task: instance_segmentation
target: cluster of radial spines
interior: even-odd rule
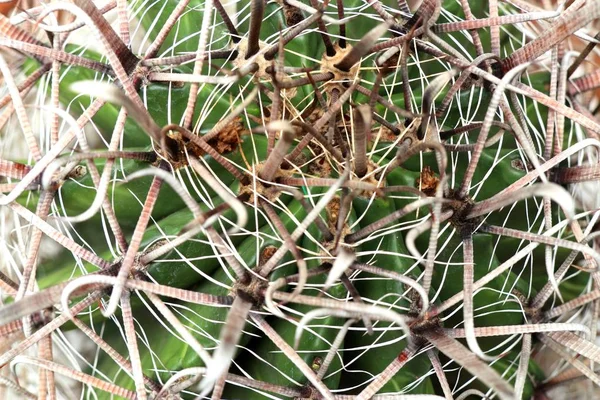
[[[444,397],[462,396],[467,386],[449,384],[446,374],[460,365],[490,388],[489,394],[508,399],[524,390],[530,349],[550,349],[564,360],[546,382],[537,382],[540,392],[582,376],[595,383],[598,379],[589,363],[597,360],[595,317],[598,297],[593,208],[574,216],[571,197],[549,180],[564,185],[597,180],[597,140],[583,137],[598,138],[598,122],[579,94],[597,87],[596,73],[569,80],[576,66],[587,60],[565,52],[575,32],[599,16],[598,6],[589,1],[573,1],[560,17],[522,1],[514,2],[519,9],[498,17],[498,2],[489,1],[489,19],[473,17],[467,1],[460,1],[466,21],[457,21],[435,1],[426,1],[411,13],[403,0],[398,10],[404,22],[377,1],[370,1],[365,11],[392,26],[379,25],[362,38],[341,40],[345,16],[339,4],[326,4],[324,17],[320,15],[321,3],[304,4],[301,14],[312,23],[297,29],[298,35],[320,34],[329,59],[352,41],[353,49],[326,71],[297,72],[306,65],[289,66],[273,56],[282,45],[275,40],[266,51],[257,41],[265,15],[263,2],[254,1],[239,10],[238,21],[250,19],[250,32],[240,35],[234,22],[224,19],[233,43],[231,49],[211,49],[212,15],[227,16],[218,0],[201,5],[206,19],[198,36],[198,50],[193,56],[160,52],[160,38],[141,53],[127,50],[135,33],[126,24],[132,13],[125,2],[110,2],[97,9],[85,0],[49,7],[77,16],[70,29],[86,23],[100,37],[107,62],[95,62],[65,52],[63,44],[73,33],[53,32],[51,46],[19,27],[18,21],[39,18],[49,10],[37,8],[3,23],[4,45],[43,60],[31,78],[15,82],[7,62],[1,65],[8,92],[4,97],[3,124],[13,115],[26,142],[31,166],[8,157],[1,162],[2,175],[11,179],[4,187],[3,207],[27,220],[33,227],[22,240],[19,280],[1,275],[2,291],[16,300],[9,310],[20,318],[2,325],[3,331],[19,339],[0,357],[5,368],[11,362],[39,367],[39,396],[56,394],[55,373],[69,376],[101,390],[126,397],[145,398],[175,390],[143,374],[138,354],[145,333],[135,326],[129,297],[143,291],[167,333],[176,331],[217,375],[206,377],[215,399],[231,381],[281,396],[300,397],[308,392],[325,399],[334,396],[321,380],[326,370],[301,369],[310,383],[304,388],[275,386],[226,373],[241,329],[248,319],[294,361],[302,362],[289,343],[285,344],[256,311],[264,294],[271,302],[265,310],[278,316],[283,311],[273,301],[306,303],[353,320],[360,311],[365,317],[364,326],[389,317],[407,332],[407,346],[389,366],[377,374],[355,398],[369,399],[415,355],[426,351]],[[356,299],[348,288],[351,301],[332,303],[301,289],[305,276],[303,252],[295,243],[309,221],[322,218],[310,209],[327,206],[326,197],[306,199],[309,216],[291,233],[277,221],[277,190],[268,191],[275,183],[296,194],[292,187],[320,185],[343,187],[340,204],[348,204],[354,196],[390,197],[395,194],[368,177],[381,177],[427,149],[436,152],[439,182],[425,198],[415,198],[408,208],[341,238],[340,230],[327,232],[335,240],[322,274],[348,274],[347,287],[361,279],[359,271],[401,280],[418,295],[406,294],[414,306],[406,313],[384,299]],[[139,248],[162,185],[181,185],[168,174],[182,143],[193,142],[202,152],[213,155],[238,179],[258,191],[248,198],[220,190],[223,204],[231,203],[239,220],[214,224],[214,217],[226,207],[203,213],[185,191],[179,191],[196,218],[175,240],[178,244],[204,229],[230,271],[236,291],[227,297],[217,297],[144,282],[143,267],[175,247],[174,242],[145,249]],[[117,257],[105,260],[79,240],[76,229],[57,229],[46,221],[62,214],[57,188],[82,171],[63,167],[71,162],[101,157],[111,160],[161,158],[164,171],[152,170],[154,178],[132,237],[124,234],[113,212],[111,200],[100,197],[95,212],[102,214]],[[234,99],[247,124],[254,117],[245,108],[256,101],[270,113],[261,116],[270,148],[268,160],[249,160],[247,165],[230,165],[205,139],[189,130],[194,127],[195,91],[201,85],[215,85],[218,96],[240,81],[259,90]],[[71,318],[99,300],[107,287],[113,287],[102,306],[109,315],[119,306],[128,355],[117,353],[81,320],[73,319],[76,326],[133,377],[135,393],[96,376],[81,374],[54,358],[62,341],[50,335]],[[106,147],[113,154],[93,152],[80,133],[103,102],[96,99],[74,122],[59,112],[60,66],[81,65],[114,78],[125,95],[113,94],[123,106]],[[473,308],[472,295],[525,258],[531,259],[536,245],[545,245],[551,280],[537,295],[503,287],[497,302],[512,299],[525,313],[524,324],[503,326],[499,311],[496,326],[478,327],[476,320],[489,312]],[[283,250],[293,253],[299,274],[265,285],[257,277],[269,278],[281,255],[276,253],[252,274],[234,256],[226,231],[236,226],[253,235],[253,227],[243,227],[244,211],[266,214],[279,234]],[[105,278],[96,274],[33,294],[40,240],[47,235],[77,257],[105,270]],[[478,199],[478,182],[472,181],[484,149],[510,138],[517,141],[525,176],[494,197]],[[402,231],[408,245],[415,262],[410,274],[399,276],[356,263],[343,247]],[[202,304],[233,305],[216,349],[203,349],[159,295]],[[167,82],[192,82],[188,105],[181,121],[162,130],[143,108],[150,100],[137,94],[140,83]],[[478,249],[473,246],[474,233],[523,239],[519,252],[478,280],[472,278]],[[41,75],[50,87],[49,133],[37,140],[27,115],[25,94]],[[479,85],[490,95],[489,105],[476,99],[457,109],[488,108],[482,121],[467,111],[456,127],[442,130],[449,113],[433,99],[447,88],[445,102],[466,101],[461,95],[474,85],[474,75],[484,79]],[[127,112],[155,141],[156,154],[119,151]],[[512,230],[510,212],[504,227],[486,223],[488,214],[533,196],[541,201],[528,203],[528,228],[523,231]],[[439,268],[464,268],[462,291],[438,303],[430,275]],[[272,174],[272,169],[292,167],[305,146],[315,160],[322,156],[331,161],[332,177],[319,179],[293,167],[293,175]],[[417,59],[427,52],[438,58],[435,62],[455,70],[436,76],[421,75],[422,103],[410,98],[409,67],[427,71]],[[501,25],[534,19],[539,38],[509,55],[500,38],[516,32]],[[573,273],[588,274],[590,282],[580,295],[563,304],[554,288]],[[444,32],[489,28],[490,43],[483,43],[476,30],[468,31],[476,52],[467,57],[459,42],[444,41]],[[514,376],[499,376],[489,359],[515,348],[520,352]],[[541,93],[528,86],[528,79],[518,78],[541,66],[550,70],[549,92]],[[318,112],[309,113],[309,100],[291,100],[281,93],[293,87],[314,85]],[[380,124],[399,138],[377,152],[364,143]],[[453,230],[460,236],[460,267],[442,256],[446,236]],[[219,188],[218,181],[210,181],[210,171],[191,154],[188,167],[207,187]],[[87,170],[102,195],[113,177],[90,162]],[[510,335],[495,353],[485,354],[478,345],[480,337]],[[156,65],[173,65],[193,61],[194,74],[176,74],[150,68]],[[25,192],[39,193],[35,213],[13,201]],[[184,0],[175,9],[160,33],[177,28],[178,14],[191,12]],[[376,92],[388,94],[401,88],[407,93],[404,110]],[[117,29],[110,32],[102,22],[101,14],[114,8],[118,11]],[[429,205],[429,213],[410,224],[396,224],[400,217]],[[206,75],[207,60],[218,57],[238,60]],[[421,256],[414,244],[415,238],[430,231],[428,250]],[[574,250],[561,266],[552,266],[558,247]],[[470,161],[462,179],[457,179],[460,152],[468,152]],[[378,152],[396,154],[387,166],[375,162]],[[464,315],[460,327],[441,326],[456,313]],[[299,4],[291,2],[278,11],[297,17]],[[341,212],[336,221],[320,221],[343,230],[345,215]],[[39,313],[40,308],[63,309],[71,306],[71,313]],[[2,378],[1,385],[23,391],[12,378]],[[77,151],[68,157],[67,144],[77,137]],[[528,120],[528,105],[538,111],[539,121]],[[489,130],[496,125],[508,132],[489,137]],[[368,102],[357,104],[352,92],[368,96]],[[295,117],[306,111],[305,119],[315,115],[310,126]],[[362,57],[363,61],[356,76],[347,75]],[[89,296],[79,303],[69,300],[74,293]],[[298,281],[292,294],[277,290]],[[328,80],[340,77],[349,81],[328,86]],[[201,115],[210,115],[211,102],[203,104]],[[32,345],[37,351],[34,357],[21,355]],[[378,65],[378,61],[395,56],[398,62]],[[594,52],[589,33],[582,41]],[[251,166],[259,163],[270,167],[259,172]],[[172,134],[177,133],[186,141],[173,143]],[[437,351],[452,361],[442,365]],[[477,140],[464,133],[479,129]],[[574,353],[585,357],[585,361],[571,359]],[[304,136],[294,138],[298,125]],[[261,64],[271,60],[271,72]],[[351,329],[366,329],[358,321]],[[199,368],[186,374],[206,374]],[[234,117],[235,107],[222,120]],[[465,337],[467,346],[454,339]],[[340,133],[339,120],[347,122]],[[330,354],[339,353],[333,343]],[[380,74],[367,74],[378,67]],[[366,308],[372,302],[380,308]]]

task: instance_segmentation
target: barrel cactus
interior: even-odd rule
[[[0,389],[6,398],[255,399],[336,399],[595,398],[600,350],[595,343],[600,289],[598,238],[600,124],[595,20],[600,18],[600,3],[594,0],[555,1],[381,0],[241,0],[117,1],[66,0],[21,5],[0,18],[2,88],[1,222],[2,230]]]

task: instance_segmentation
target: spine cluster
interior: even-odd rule
[[[70,0],[45,3],[0,16],[0,108],[0,219],[3,253],[0,269],[0,393],[34,398],[92,398],[169,399],[367,399],[564,398],[564,389],[580,381],[578,398],[593,398],[600,381],[594,366],[600,357],[596,339],[600,290],[598,224],[600,196],[597,30],[600,2],[589,0],[566,2],[424,0],[417,5],[406,1],[191,0],[155,2]]]

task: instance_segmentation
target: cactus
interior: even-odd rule
[[[517,1],[423,0],[420,4],[399,0],[338,1],[258,0],[108,1],[56,1],[1,17],[2,150],[0,161],[3,249],[0,327],[4,342],[0,348],[0,390],[25,398],[250,399],[362,399],[567,398],[562,390],[584,380],[582,396],[592,398],[600,381],[593,364],[600,361],[596,338],[599,293],[597,241],[599,120],[594,21],[600,17],[600,3],[590,0],[561,3]],[[9,368],[36,374],[35,384],[8,374]]]

